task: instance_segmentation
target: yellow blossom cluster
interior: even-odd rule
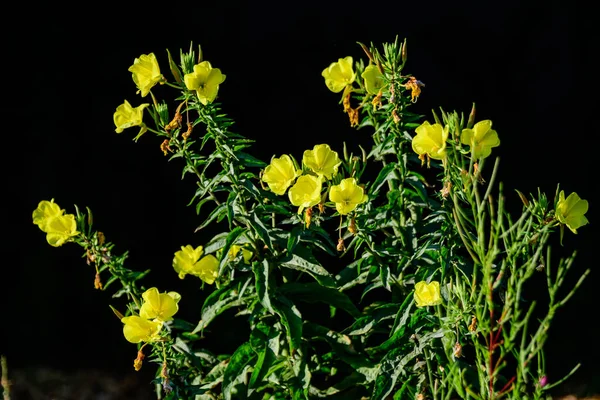
[[[219,85],[225,81],[225,75],[217,68],[213,68],[210,62],[203,61],[193,67],[193,71],[185,75],[183,79],[186,88],[191,91],[195,92],[199,102],[204,105],[211,103],[216,99],[218,93]],[[151,93],[151,89],[158,84],[163,84],[167,81],[162,74],[156,57],[153,52],[149,54],[142,54],[139,58],[135,58],[133,64],[128,69],[132,74],[132,78],[138,89],[137,93],[144,97]],[[121,133],[125,129],[132,127],[139,126],[140,130],[134,140],[139,139],[148,129],[143,122],[143,112],[145,108],[149,106],[149,103],[144,103],[134,108],[126,99],[116,110],[113,115],[113,121],[116,127],[116,133]]]
[[[143,302],[139,310],[139,315],[133,315],[121,318],[123,325],[123,333],[127,341],[134,343],[146,342],[147,343],[155,341],[159,338],[159,334],[162,329],[164,322],[171,321],[173,316],[178,310],[178,303],[182,297],[177,292],[159,293],[158,289],[154,287],[147,290],[142,294]]]
[[[429,164],[429,159],[445,160],[446,156],[447,143],[449,132],[449,127],[436,123],[432,125],[428,121],[424,121],[420,126],[415,129],[416,134],[412,140],[412,147],[414,152],[418,154],[420,159],[424,162],[426,157]],[[484,120],[475,124],[472,129],[463,129],[460,136],[461,143],[469,146],[474,159],[483,159],[487,157],[491,154],[491,149],[500,145],[500,141],[497,132],[491,128],[493,123],[489,120]]]
[[[77,227],[74,214],[65,214],[65,210],[61,209],[53,200],[48,201],[44,200],[39,203],[32,215],[33,221],[41,230],[47,234],[46,238],[48,243],[52,246],[57,247],[61,246],[75,236],[79,234]]]
[[[302,161],[305,173],[298,169],[289,155],[283,155],[278,158],[273,158],[262,174],[262,181],[266,183],[271,191],[278,195],[284,195],[288,190],[288,196],[291,204],[298,207],[298,214],[324,201],[322,193],[324,184],[338,174],[338,169],[342,162],[339,157],[337,152],[333,150],[326,144],[314,145],[312,150],[304,151]],[[332,185],[329,189],[329,200],[335,203],[337,211],[342,215],[350,213],[360,204],[368,199],[363,188],[359,186],[355,178],[342,179],[339,185]]]

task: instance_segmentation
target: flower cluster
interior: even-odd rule
[[[139,310],[139,315],[133,315],[121,318],[123,325],[123,333],[127,341],[134,343],[146,342],[147,343],[155,341],[159,339],[159,334],[165,322],[172,320],[173,315],[178,311],[178,304],[182,296],[175,292],[159,293],[157,288],[153,287],[145,291],[142,295],[144,301]]]
[[[217,68],[213,68],[210,62],[203,61],[193,66],[193,72],[184,75],[183,82],[187,90],[195,92],[198,100],[203,106],[213,102],[217,97],[219,85],[224,82],[226,76]],[[141,97],[146,97],[149,93],[152,95],[151,89],[158,84],[164,85],[167,81],[161,71],[156,57],[153,52],[149,54],[142,54],[139,58],[135,58],[133,63],[128,70],[132,73],[132,78]],[[150,103],[144,103],[134,108],[126,99],[123,104],[119,105],[113,115],[113,121],[116,127],[115,132],[119,133],[128,128],[139,126],[140,130],[134,139],[136,142],[148,129],[143,120],[143,111]]]
[[[61,209],[53,200],[48,201],[44,200],[39,203],[37,208],[34,210],[32,215],[33,221],[41,230],[47,234],[46,238],[48,243],[52,246],[57,247],[61,246],[72,238],[78,235],[76,222],[74,214],[65,214],[65,210]]]
[[[415,129],[416,134],[412,141],[412,147],[414,152],[418,154],[423,163],[427,157],[428,165],[430,159],[440,160],[444,161],[447,155],[446,151],[449,132],[449,126],[443,126],[439,123],[431,124],[426,120],[420,126]],[[499,146],[500,142],[497,132],[491,128],[492,124],[491,120],[484,120],[475,124],[472,129],[463,129],[460,138],[460,142],[470,147],[470,152],[475,160],[484,159],[490,155],[492,148]]]
[[[271,191],[279,195],[284,195],[289,187],[288,196],[291,204],[298,207],[298,215],[303,211],[319,204],[323,204],[326,197],[323,196],[323,185],[338,175],[338,169],[342,163],[337,152],[333,150],[326,144],[314,145],[312,150],[304,151],[302,161],[303,169],[298,169],[290,155],[283,155],[278,158],[273,158],[270,164],[265,169],[262,175],[262,181],[266,183]],[[355,210],[358,205],[368,200],[368,196],[364,191],[363,187],[359,186],[356,179],[351,177],[344,179],[337,185],[332,185],[328,188],[329,200],[334,203],[337,211],[340,215],[345,215]]]

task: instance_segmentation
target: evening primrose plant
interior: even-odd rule
[[[340,143],[316,143],[298,153],[282,149],[265,162],[249,153],[254,141],[232,130],[233,122],[218,103],[220,85],[226,84],[225,75],[192,47],[175,61],[168,50],[161,60],[152,53],[138,56],[129,70],[140,97],[150,96],[151,101],[131,100],[117,106],[113,117],[116,134],[139,129],[134,141],[147,131],[158,137],[157,150],[182,165],[183,177],[191,177],[198,185],[189,202],[199,217],[197,232],[204,233],[209,225],[217,235],[193,236],[177,249],[158,249],[173,255],[172,271],[182,279],[197,279],[204,299],[194,321],[179,319],[176,312],[189,300],[175,288],[143,287],[144,272],[124,267],[128,252],[117,254],[103,233],[93,229],[91,211],[77,208],[69,215],[53,199],[41,201],[31,217],[53,247],[73,243],[81,247],[88,265],[94,268],[94,288],[113,291],[115,325],[105,329],[122,329],[124,339],[135,345],[134,369],[155,367],[156,398],[175,399],[456,399],[549,399],[548,391],[566,379],[546,376],[543,350],[555,316],[583,282],[589,270],[569,289],[562,286],[576,256],[552,260],[549,239],[566,226],[573,234],[587,225],[588,203],[576,194],[557,190],[553,199],[540,192],[528,195],[517,192],[522,202],[521,213],[510,215],[501,185],[496,183],[500,161],[491,157],[503,134],[488,120],[477,121],[474,105],[468,115],[440,110],[424,117],[409,110],[422,94],[423,82],[404,70],[407,59],[406,42],[395,41],[381,46],[359,44],[365,55],[360,59],[344,56],[323,69],[320,77],[364,140],[354,151]],[[236,347],[221,355],[205,346],[205,339],[220,334],[210,329],[216,318],[243,319],[249,333],[239,331]],[[543,275],[547,296],[531,297],[524,287]],[[152,90],[160,83],[172,92],[159,99]]]

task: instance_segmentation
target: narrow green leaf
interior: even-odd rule
[[[387,181],[392,178],[397,165],[396,163],[392,162],[382,168],[374,182],[369,186],[369,191],[373,194],[377,194],[382,185]]]
[[[236,154],[242,165],[252,168],[262,168],[266,167],[267,164],[261,160],[247,153],[239,151],[237,151]]]
[[[408,294],[402,304],[398,310],[391,332],[392,334],[396,332],[401,327],[405,326],[410,316],[410,312],[413,304],[415,304],[413,300],[413,296],[409,295]]]
[[[222,254],[219,267],[219,275],[221,275],[229,259],[229,251],[232,245],[235,243],[239,236],[243,235],[248,229],[237,226],[227,236],[224,244],[221,248],[222,250]]]
[[[317,283],[285,283],[278,288],[278,291],[291,299],[292,301],[297,300],[309,303],[321,302],[343,310],[355,318],[359,318],[362,314],[347,295],[333,288],[323,286]]]
[[[181,73],[178,67],[172,58],[172,57],[168,49],[167,48],[168,61],[170,69],[176,81],[180,84],[184,83],[183,82],[181,75]]]
[[[227,216],[229,228],[230,230],[234,221],[234,205],[237,198],[237,194],[235,191],[231,191],[229,194],[226,202],[227,206]]]
[[[213,253],[214,253],[218,250],[222,249],[225,245],[228,235],[232,232],[223,232],[216,235],[209,241],[208,241],[204,247],[204,253],[208,254]]]
[[[300,240],[300,236],[303,228],[297,226],[293,228],[291,232],[289,234],[287,244],[287,250],[290,254],[294,252],[296,246],[299,242]]]
[[[266,326],[261,321],[251,334],[251,343],[255,351],[259,352],[258,358],[249,382],[249,387],[254,388],[262,384],[264,379],[267,375],[268,370],[270,369],[276,360],[280,351],[279,346],[281,332],[272,326]],[[255,338],[254,341],[259,342],[260,347],[252,344],[252,335],[258,331],[262,333]]]
[[[334,287],[335,285],[335,281],[326,269],[315,260],[311,260],[302,257],[297,254],[291,254],[291,255],[282,260],[280,265],[283,267],[298,270],[309,274],[315,278],[321,285],[325,286]]]
[[[271,303],[270,294],[270,266],[268,260],[265,259],[261,262],[253,262],[253,270],[255,277],[255,282],[256,290],[260,302],[270,313],[274,313]]]
[[[265,224],[261,221],[256,212],[254,212],[251,217],[248,221],[253,228],[261,239],[267,246],[271,250],[273,247],[270,235],[269,236],[269,231]]]
[[[195,329],[190,333],[194,334],[206,328],[211,321],[217,316],[228,309],[242,305],[246,305],[256,295],[252,294],[247,296],[239,297],[232,286],[227,286],[216,290],[207,297],[202,307],[201,319]]]
[[[219,205],[213,210],[209,216],[201,225],[196,228],[194,232],[197,232],[202,229],[209,225],[211,222],[225,214],[227,211],[227,204],[223,203]]]
[[[290,351],[293,354],[300,347],[302,339],[302,329],[303,321],[300,312],[292,302],[284,296],[281,295],[272,300],[272,306],[274,310],[279,316],[281,321],[285,328]]]
[[[225,400],[237,399],[241,400],[247,398],[247,388],[241,383],[246,382],[246,375],[249,368],[257,356],[248,342],[247,342],[238,347],[238,348],[231,357],[224,373],[222,385],[223,387],[223,395]]]
[[[405,353],[405,349],[401,348],[395,348],[382,359],[379,373],[375,381],[374,391],[371,400],[384,400],[393,390],[399,376],[401,374],[405,372],[404,367],[410,360],[416,356],[414,351],[407,354],[403,357]]]

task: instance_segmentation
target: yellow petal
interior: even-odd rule
[[[446,142],[448,135],[448,127],[443,127],[439,124],[430,125],[426,120],[415,130],[417,134],[412,141],[412,147],[414,152],[420,155],[427,154],[430,158],[437,159],[443,159],[446,155]]]
[[[490,120],[483,120],[476,123],[473,128],[475,139],[477,142],[481,142],[481,141],[484,137],[490,130],[492,125],[492,121]]]
[[[79,234],[76,229],[77,228],[74,215],[69,214],[49,218],[45,223],[44,230],[47,234],[47,240],[50,245],[54,247],[59,247],[71,238]]]
[[[121,319],[124,325],[123,328],[123,332],[126,340],[132,343],[149,342],[153,341],[158,338],[158,334],[162,328],[163,323],[159,321],[150,321],[137,316],[129,316]]]
[[[370,94],[377,95],[380,90],[385,86],[384,76],[376,65],[371,64],[366,67],[364,71],[361,75],[364,81],[366,91]]]
[[[312,150],[306,150],[303,154],[303,164],[318,175],[326,178],[327,179],[331,179],[333,175],[337,174],[338,169],[341,164],[341,160],[339,158],[338,153],[332,150],[328,144],[320,144],[315,146],[314,146]]]
[[[134,60],[134,64],[127,69],[132,73],[132,77],[143,98],[150,92],[151,88],[161,81],[163,79],[155,54],[151,53],[147,55],[142,55]]]
[[[37,208],[33,211],[32,215],[33,223],[37,225],[42,231],[46,232],[45,226],[49,219],[62,215],[64,212],[53,200],[49,201],[44,200],[39,203]]]
[[[185,246],[181,246],[181,250],[180,250],[175,253],[172,265],[175,270],[178,274],[182,280],[186,274],[191,274],[193,270],[195,263],[199,260],[203,253],[203,246],[198,246],[195,250],[190,244]]]
[[[342,91],[347,86],[353,83],[355,79],[355,74],[353,70],[353,58],[349,56],[344,58],[340,58],[337,62],[329,64],[331,65],[324,69],[321,74],[325,79],[326,86],[333,92],[337,93]]]
[[[287,155],[283,155],[279,158],[273,158],[270,164],[265,169],[261,179],[268,185],[271,191],[278,195],[283,195],[288,188],[299,174],[295,167],[291,158]]]
[[[208,284],[213,284],[216,279],[218,275],[219,262],[217,258],[211,254],[209,254],[196,263],[193,268],[193,274]]]
[[[321,200],[321,196],[322,182],[321,178],[310,175],[302,175],[290,189],[288,193],[289,199],[292,204],[299,207],[298,213],[301,213],[304,209],[317,205]]]
[[[417,307],[430,306],[440,304],[442,301],[439,282],[433,281],[428,284],[424,281],[422,281],[415,284],[414,296]]]
[[[340,184],[332,186],[329,193],[329,200],[335,203],[336,209],[341,215],[345,215],[351,212],[360,204],[369,199],[364,193],[364,189],[357,184],[355,178],[346,178],[341,181]]]
[[[140,308],[140,317],[147,319],[154,319],[162,321],[169,321],[178,310],[177,302],[169,293],[159,293],[158,288],[152,287],[142,294],[144,302]]]

